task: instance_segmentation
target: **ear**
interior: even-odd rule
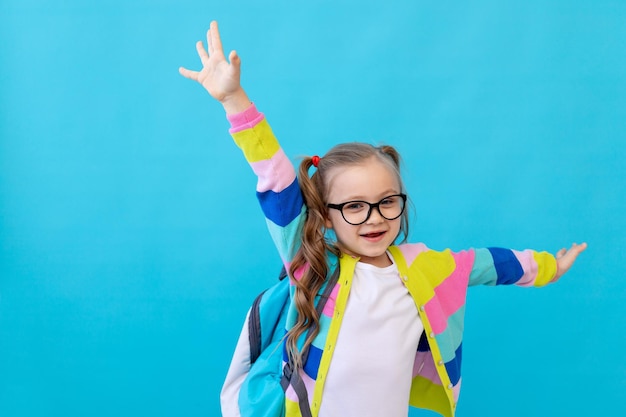
[[[325,221],[325,225],[326,229],[333,229],[332,220],[331,222],[330,217],[327,216]]]

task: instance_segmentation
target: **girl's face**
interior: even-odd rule
[[[387,248],[393,243],[399,233],[401,222],[401,217],[391,220],[385,219],[376,208],[372,208],[370,216],[364,223],[357,225],[350,224],[345,221],[340,210],[329,208],[326,227],[334,230],[339,246],[343,253],[353,256],[360,257],[360,261],[381,267],[388,266],[392,264],[386,253]],[[401,193],[400,185],[396,176],[392,169],[380,161],[375,156],[360,164],[337,168],[329,172],[327,188],[329,191],[327,203],[336,204],[359,200],[374,204],[389,196]]]

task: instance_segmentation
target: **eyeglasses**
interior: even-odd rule
[[[346,222],[352,225],[359,225],[365,223],[370,217],[373,209],[376,208],[382,217],[388,220],[393,220],[401,216],[405,208],[406,198],[406,194],[396,194],[385,197],[377,203],[371,203],[359,200],[346,202],[339,204],[327,204],[328,208],[339,210]]]

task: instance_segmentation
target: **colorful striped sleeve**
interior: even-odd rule
[[[281,148],[263,114],[256,109],[255,105],[251,104],[249,108],[243,112],[227,116],[231,126],[229,131],[238,147],[243,151],[245,157],[258,179],[256,190],[259,201],[267,222],[270,233],[284,263],[288,265],[293,258],[300,245],[300,236],[302,223],[306,213],[303,199],[294,168],[292,164]]]
[[[545,285],[552,281],[556,273],[556,260],[553,255],[546,252],[538,252],[531,250],[516,251],[511,249],[497,248],[475,249],[475,260],[470,274],[469,285],[514,285],[530,287],[537,287]]]

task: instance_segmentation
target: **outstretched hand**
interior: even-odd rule
[[[556,281],[564,274],[568,271],[575,261],[579,254],[583,252],[587,247],[587,243],[578,244],[574,243],[569,249],[563,248],[556,253],[557,271],[555,276],[554,281]]]
[[[208,53],[201,40],[196,43],[196,48],[203,67],[200,71],[194,71],[183,67],[179,67],[180,74],[187,78],[198,82],[207,90],[212,97],[221,102],[228,113],[233,113],[245,110],[251,104],[240,83],[240,75],[241,61],[235,50],[231,51],[227,61],[225,57],[219,32],[217,22],[212,20],[207,36]]]

